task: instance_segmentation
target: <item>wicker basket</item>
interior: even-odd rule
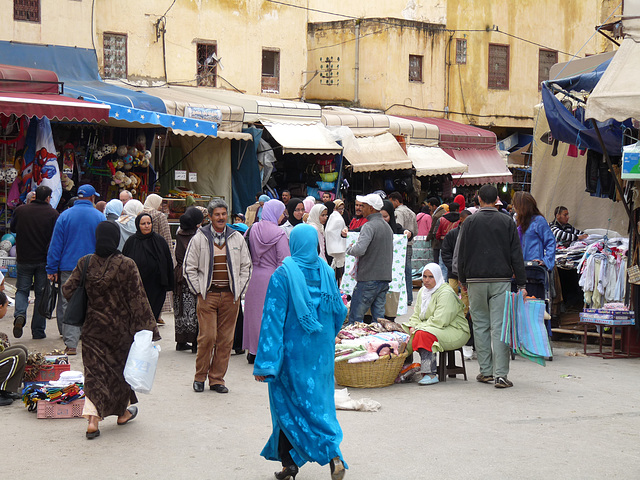
[[[340,385],[348,387],[361,388],[372,388],[385,387],[393,384],[395,380],[401,371],[404,360],[407,356],[406,352],[392,358],[386,357],[380,359],[372,362],[350,363],[343,361],[335,363],[335,374],[336,382]]]

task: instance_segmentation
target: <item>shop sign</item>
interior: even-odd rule
[[[623,147],[622,169],[621,176],[622,179],[640,179],[640,142]]]
[[[194,183],[195,183],[198,181],[197,178],[197,172],[189,172],[189,182]]]
[[[184,117],[199,119],[212,122],[219,123],[222,121],[222,114],[220,109],[197,107],[188,106],[185,109]]]
[[[183,170],[175,170],[174,173],[175,177],[174,177],[176,181],[186,181],[187,177],[187,171]]]

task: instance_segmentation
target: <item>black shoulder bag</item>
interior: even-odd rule
[[[63,323],[69,325],[81,327],[84,323],[86,315],[88,298],[85,287],[85,281],[88,265],[91,259],[92,255],[87,255],[87,259],[84,266],[80,284],[74,292],[71,298],[68,302],[63,319]]]

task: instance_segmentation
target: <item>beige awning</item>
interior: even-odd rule
[[[266,123],[266,120],[263,124],[271,135],[282,147],[283,153],[300,154],[308,154],[331,155],[338,154],[342,151],[342,147],[334,141],[330,133],[325,126],[320,123],[310,124],[311,125],[284,123]]]
[[[354,172],[364,172],[388,170],[394,170],[411,169],[413,165],[393,135],[389,133],[384,133],[376,136],[362,137],[355,138],[355,142],[345,145],[344,156],[352,166]]]
[[[321,118],[321,107],[316,104],[299,102],[270,97],[250,95],[227,90],[214,88],[197,87],[206,91],[207,96],[216,102],[222,103],[228,105],[241,106],[244,110],[244,123],[254,123],[267,118],[271,120],[283,123],[289,121],[298,122],[305,121],[308,123],[320,122]]]
[[[397,135],[402,135],[408,137],[409,144],[421,145],[431,147],[439,147],[439,128],[435,125],[403,118],[392,116],[388,116],[390,123],[390,133]]]
[[[439,136],[439,130],[437,126],[402,118],[379,113],[361,112],[342,107],[325,107],[322,112],[322,122],[328,126],[348,126],[356,137],[369,136],[376,136],[386,132],[399,136],[404,136],[408,138],[408,143],[429,146],[438,146]]]
[[[407,147],[407,154],[413,165],[416,169],[416,176],[426,176],[452,174],[460,174],[468,171],[468,166],[456,160],[438,147],[428,147],[416,145],[411,145]]]
[[[222,115],[221,119],[198,117],[218,123],[218,138],[232,138],[240,140],[253,140],[251,135],[242,133],[244,117],[244,110],[238,106],[217,102],[207,94],[213,89],[199,87],[166,85],[158,87],[127,87],[134,90],[143,92],[161,99],[164,103],[168,114],[196,118],[197,115],[219,110]],[[219,134],[223,132],[236,132],[240,134],[230,137]]]
[[[637,81],[640,76],[640,42],[640,34],[634,39],[631,35],[626,37],[588,99],[585,112],[585,118],[603,122],[609,119],[614,119],[621,122],[631,118],[640,119],[640,87]]]

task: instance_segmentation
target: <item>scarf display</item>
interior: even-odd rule
[[[283,266],[287,274],[288,285],[292,298],[296,317],[305,331],[310,333],[322,330],[322,325],[318,320],[317,312],[314,306],[308,289],[305,271],[318,271],[320,275],[321,295],[320,310],[330,312],[340,312],[344,307],[337,285],[334,272],[317,254],[318,242],[318,234],[313,226],[301,224],[293,228],[290,237],[290,244],[291,256],[284,259]]]
[[[444,281],[441,269],[439,265],[435,263],[428,263],[423,269],[421,273],[426,270],[430,271],[433,275],[436,282],[435,286],[433,288],[429,289],[423,286],[420,290],[421,296],[420,316],[419,318],[426,321],[426,311],[432,296],[444,283]]]

